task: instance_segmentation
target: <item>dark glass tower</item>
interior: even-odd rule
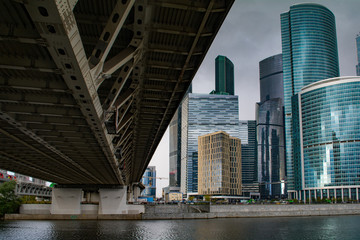
[[[285,192],[285,144],[284,135],[283,100],[284,96],[283,83],[282,54],[278,54],[267,58],[259,62],[260,82],[260,96],[261,102],[257,103],[256,120],[257,125],[258,159],[258,178],[260,189],[261,198],[279,198],[284,196]]]
[[[169,164],[169,187],[180,187],[181,167],[181,126],[182,110],[181,108],[182,104],[181,102],[171,121],[169,127]],[[189,87],[184,97],[184,98],[189,94],[187,93],[192,93],[192,83]]]
[[[360,76],[360,33],[359,35],[357,35],[356,39],[357,53],[358,65],[357,63],[356,70],[357,76]]]
[[[234,66],[233,64],[227,57],[219,55],[215,60],[215,78],[216,76],[215,90],[217,94],[225,94],[234,95]]]
[[[305,86],[318,81],[325,79],[339,76],[339,70],[335,18],[333,13],[323,6],[318,4],[309,3],[307,4],[297,4],[290,7],[290,11],[285,13],[281,14],[281,25],[282,43],[283,65],[284,93],[285,121],[286,159],[287,171],[288,193],[294,193],[296,189],[294,183],[296,177],[302,177],[294,175],[295,171],[293,163],[292,120],[292,106],[291,102],[292,96],[296,94]]]
[[[279,98],[283,100],[284,96],[283,77],[282,54],[278,54],[267,58],[259,62],[260,86],[260,102],[264,102],[270,99]]]
[[[257,177],[257,151],[256,128],[256,121],[252,120],[239,121],[240,125],[241,152],[242,172],[243,196],[250,196],[255,193],[259,192]]]

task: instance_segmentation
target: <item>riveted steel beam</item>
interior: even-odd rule
[[[109,111],[114,104],[116,100],[124,86],[128,79],[131,72],[133,68],[133,61],[130,60],[130,61],[125,64],[122,68],[120,73],[118,77],[114,83],[109,93],[102,106],[105,111]]]
[[[121,173],[117,166],[117,162],[113,153],[114,151],[112,144],[112,136],[106,134],[103,122],[103,112],[97,92],[95,81],[90,71],[89,63],[86,56],[79,31],[73,11],[76,1],[63,0],[51,1],[34,0],[25,2],[25,6],[37,30],[41,36],[49,45],[47,50],[58,68],[61,69],[61,75],[68,87],[73,92],[73,96],[78,103],[79,109],[92,131],[93,136],[98,142],[103,154],[96,162],[103,164],[102,173],[103,177],[97,182],[100,184],[106,183],[113,184],[123,184],[121,177]]]
[[[113,44],[121,29],[130,11],[134,4],[135,0],[129,0],[125,1],[118,1],[114,8],[112,12],[97,44],[89,60],[89,64],[93,72],[93,76],[97,77],[100,72],[102,72],[103,65]]]

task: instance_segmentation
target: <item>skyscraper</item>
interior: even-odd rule
[[[258,163],[258,179],[260,187],[260,193],[262,198],[278,198],[285,194],[285,141],[284,137],[283,98],[283,86],[282,54],[278,54],[267,58],[259,62],[260,82],[260,96],[261,102],[257,103],[256,116],[257,129]]]
[[[238,100],[238,96],[229,95],[199,94],[189,93],[184,99],[182,104],[181,139],[181,192],[185,194],[190,193],[196,193],[198,190],[198,137],[207,134],[217,131],[223,131],[234,137],[239,138],[239,123]]]
[[[224,131],[217,131],[219,132],[212,133],[198,137],[198,174],[199,178],[198,185],[198,192],[202,195],[241,195],[241,143],[240,139],[232,137]]]
[[[295,114],[296,107],[293,108],[293,122],[299,121],[299,128],[294,131],[298,138],[300,146],[294,144],[295,154],[301,167],[299,172],[301,189],[295,193],[295,197],[304,201],[311,201],[318,198],[339,199],[340,201],[359,200],[360,180],[360,117],[359,113],[360,109],[360,77],[339,77],[324,80],[311,84],[303,88],[298,94],[297,101],[293,101],[294,105],[298,105],[297,109],[299,114]]]
[[[234,95],[234,66],[233,64],[227,57],[219,55],[215,60],[215,90],[217,94],[225,94]]]
[[[276,54],[278,55],[271,56],[259,62],[260,87],[260,102],[264,102],[270,99],[279,98],[283,100],[284,96],[283,79],[283,71],[282,58],[282,54]]]
[[[360,76],[360,33],[359,35],[357,35],[356,39],[357,53],[358,65],[357,63],[356,70],[357,76]]]
[[[294,166],[292,155],[293,148],[292,139],[292,107],[291,102],[292,96],[296,94],[306,85],[325,79],[339,76],[339,71],[335,18],[332,12],[322,5],[310,3],[304,4],[297,4],[290,7],[290,11],[285,13],[281,14],[281,25],[282,43],[283,65],[284,93],[285,121],[286,159],[287,169],[288,193],[295,193],[295,187],[294,170],[300,166]]]
[[[257,176],[257,152],[256,129],[256,121],[254,120],[239,121],[240,126],[240,130],[241,148],[242,172],[242,183],[243,195],[248,196],[254,195],[258,195],[259,191]]]
[[[181,107],[182,103],[181,102],[171,121],[169,127],[169,183],[169,187],[180,187],[181,165],[181,115],[182,111]],[[186,97],[187,94],[192,92],[192,85],[191,83],[184,97]]]

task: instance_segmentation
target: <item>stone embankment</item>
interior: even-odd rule
[[[141,219],[180,219],[203,218],[228,218],[251,217],[283,217],[306,216],[322,216],[345,215],[353,215],[360,214],[360,204],[324,204],[302,205],[294,205],[290,204],[284,205],[259,205],[212,205],[208,206],[209,211],[195,212],[184,212],[177,206],[169,206],[161,208],[158,206],[146,206],[146,210]],[[203,205],[185,205],[191,208],[192,206],[197,207]]]
[[[5,215],[5,220],[67,220],[71,219],[76,220],[118,220],[173,219],[200,219],[223,218],[259,217],[286,217],[309,216],[324,216],[347,215],[360,215],[360,204],[315,204],[307,205],[303,204],[299,205],[294,204],[278,205],[192,205],[178,204],[180,205],[146,205],[145,214],[89,214],[71,215],[65,214],[51,215],[44,205],[38,207],[35,205],[24,207],[20,214],[13,214]]]

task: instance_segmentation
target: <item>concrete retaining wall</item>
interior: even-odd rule
[[[50,211],[51,205],[49,204],[22,204],[20,207],[20,214],[35,214],[46,215],[50,215]],[[81,205],[81,214],[98,214],[98,205],[92,204],[83,204],[85,205]]]
[[[50,214],[50,210],[51,204],[22,204],[20,207],[20,214],[39,214],[48,215]]]
[[[99,206],[95,204],[82,204],[81,207],[81,214],[98,214],[98,212]]]
[[[215,218],[248,217],[283,217],[306,216],[323,216],[346,215],[360,215],[360,204],[324,204],[302,205],[213,205],[145,205],[145,214],[136,214],[139,205],[129,205],[128,214],[96,214],[97,205],[82,205],[82,210],[83,214],[79,215],[62,214],[50,215],[50,205],[44,204],[22,204],[20,211],[21,214],[9,214],[5,215],[5,220],[28,220],[32,219],[37,220],[63,220],[74,219],[83,220],[87,219],[100,220],[111,219],[115,220],[168,219],[206,219]],[[132,209],[135,213],[131,214]]]
[[[110,214],[103,215],[99,214],[76,215],[64,214],[57,214],[53,215],[47,214],[5,214],[5,220],[141,220],[141,214],[118,214],[114,215]]]
[[[145,214],[172,214],[177,213],[181,214],[186,213],[206,213],[210,212],[210,205],[193,205],[177,204],[175,205],[145,205]]]
[[[290,216],[318,216],[335,215],[339,215],[360,214],[360,204],[316,204],[312,205],[210,205],[210,212],[214,214],[217,217],[267,217]]]

